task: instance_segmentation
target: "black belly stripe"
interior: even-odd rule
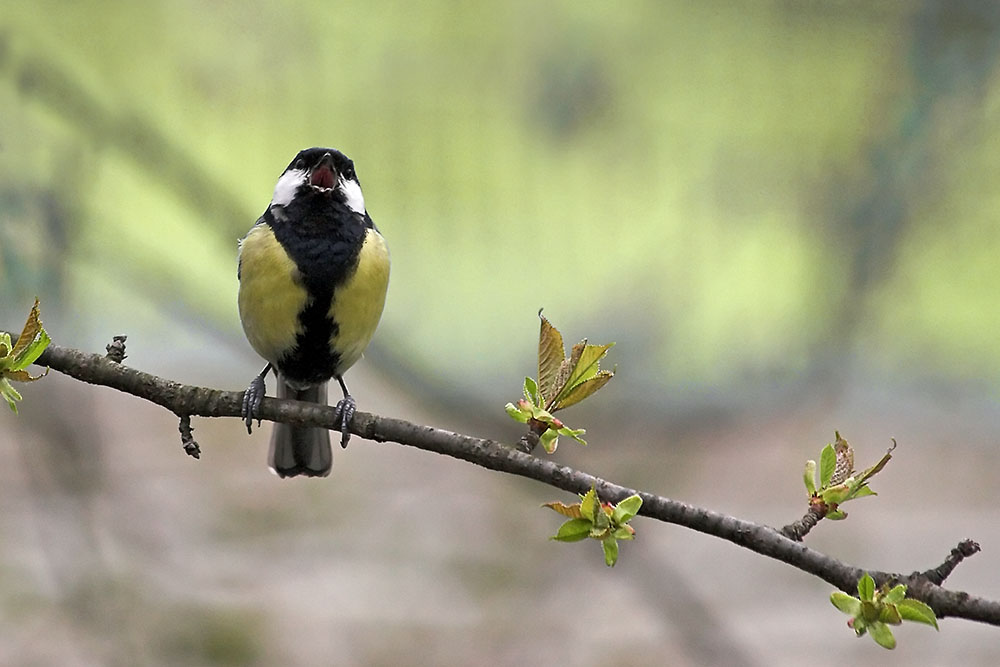
[[[324,290],[325,294],[311,291],[312,299],[299,315],[299,320],[302,325],[302,333],[297,335],[295,348],[279,361],[279,370],[285,377],[301,383],[314,384],[325,382],[335,375],[341,356],[331,349],[329,342],[337,332],[337,324],[329,316],[333,290]]]

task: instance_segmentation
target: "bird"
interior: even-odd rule
[[[327,405],[328,382],[336,379],[344,395],[334,408],[344,448],[350,439],[349,425],[357,408],[342,375],[359,360],[371,340],[382,315],[388,287],[390,264],[388,246],[368,213],[353,160],[334,148],[312,147],[299,152],[280,175],[269,206],[239,243],[237,278],[239,282],[238,305],[243,330],[252,348],[268,363],[245,390],[241,413],[249,434],[254,418],[260,426],[260,408],[266,391],[265,377],[275,371],[278,397]],[[269,467],[280,477],[325,477],[332,469],[332,453],[328,429],[275,423],[269,447]]]

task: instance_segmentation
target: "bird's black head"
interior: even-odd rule
[[[365,215],[365,204],[359,181],[352,160],[338,150],[330,148],[315,147],[301,150],[284,170],[276,185],[271,206],[286,206],[296,197],[314,194],[329,196],[361,215]]]

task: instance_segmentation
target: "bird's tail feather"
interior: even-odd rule
[[[322,428],[306,427],[275,423],[271,439],[269,455],[269,466],[280,477],[307,476],[320,477],[329,475],[332,465],[332,454],[329,431]],[[317,403],[327,405],[327,383],[301,390],[292,389],[279,375],[277,379],[277,397]]]

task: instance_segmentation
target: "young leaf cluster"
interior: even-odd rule
[[[876,591],[874,579],[867,573],[858,581],[858,598],[839,591],[831,593],[831,602],[838,609],[851,617],[847,625],[853,629],[858,637],[869,634],[876,643],[887,649],[895,649],[896,641],[889,626],[901,624],[904,620],[924,623],[938,629],[936,617],[932,609],[921,601],[905,597],[907,587],[901,583],[890,589],[887,585]]]
[[[585,495],[581,496],[581,502],[569,505],[557,502],[546,503],[545,506],[568,518],[560,527],[553,539],[564,542],[574,542],[589,538],[602,542],[606,565],[614,567],[618,557],[618,540],[634,540],[635,531],[628,523],[638,512],[642,504],[642,498],[637,495],[632,495],[613,506],[607,503],[601,503],[593,487]]]
[[[554,413],[583,401],[605,385],[614,375],[614,371],[600,370],[600,361],[614,344],[592,345],[585,339],[573,346],[570,355],[566,357],[562,334],[538,312],[541,321],[538,356],[538,380],[526,376],[523,391],[524,397],[515,404],[509,402],[505,407],[507,414],[517,421],[528,424],[530,429],[539,435],[539,440],[547,453],[555,452],[560,434],[569,437],[586,446],[586,442],[581,436],[585,433],[585,429],[572,429],[555,417]]]
[[[852,446],[835,431],[835,443],[826,445],[822,450],[818,470],[815,460],[806,461],[803,480],[810,497],[810,504],[824,510],[823,517],[833,520],[845,519],[847,514],[838,507],[847,501],[877,494],[866,483],[876,474],[882,470],[891,458],[891,453],[895,447],[895,442],[879,462],[858,474],[854,469],[854,454]]]
[[[51,341],[40,320],[39,303],[37,298],[16,344],[12,344],[12,340],[8,332],[0,332],[0,393],[13,411],[17,413],[16,401],[21,400],[21,396],[10,381],[25,382],[34,381],[44,376],[47,372],[39,376],[33,376],[25,369],[39,357]]]

